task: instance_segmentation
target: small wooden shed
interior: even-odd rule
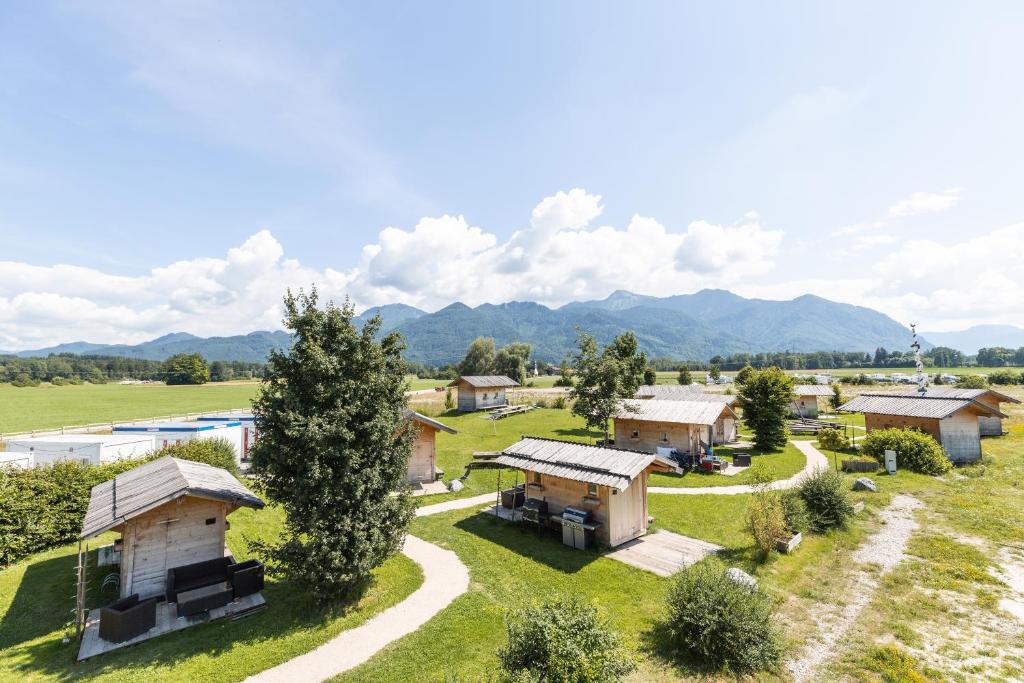
[[[462,376],[450,383],[448,387],[456,387],[458,396],[457,407],[460,412],[468,412],[508,405],[506,392],[508,388],[520,386],[517,382],[506,376]]]
[[[736,413],[727,402],[720,400],[691,399],[685,400],[670,400],[652,399],[623,402],[614,418],[615,445],[636,450],[657,453],[661,449],[673,449],[682,454],[698,454],[703,447],[735,438]]]
[[[718,402],[728,406],[733,409],[733,413],[723,413],[714,426],[713,443],[717,445],[736,441],[738,429],[738,420],[735,413],[735,405],[738,399],[735,395],[719,393],[706,393],[700,385],[677,385],[642,385],[638,390],[635,396],[639,399],[676,400],[684,400]]]
[[[933,386],[928,388],[926,393],[928,396],[970,399],[994,409],[998,412],[1002,410],[1001,403],[1008,403],[1021,404],[1020,400],[991,389],[970,389],[940,386]],[[979,429],[981,436],[1001,436],[1003,432],[1001,415],[987,414],[978,416]]]
[[[675,465],[653,454],[616,448],[534,437],[526,437],[504,449],[494,462],[523,471],[526,479],[526,498],[544,500],[554,520],[567,506],[591,510],[597,528],[593,533],[598,544],[614,547],[643,535],[647,532],[648,519],[647,482],[650,471],[671,471]]]
[[[958,398],[917,393],[911,394],[889,394],[872,392],[860,395],[840,407],[842,411],[864,413],[867,431],[889,428],[916,428],[933,436],[942,446],[948,457],[955,462],[966,462],[978,460],[981,456],[979,416],[1007,417],[998,410],[970,398]]]
[[[225,469],[166,456],[120,474],[113,479],[93,487],[80,538],[84,540],[110,530],[121,532],[120,575],[120,591],[122,598],[137,593],[142,599],[164,595],[167,569],[225,556],[226,517],[240,507],[262,508],[265,504]]]
[[[809,384],[811,385],[795,385],[793,389],[794,399],[790,406],[792,416],[800,418],[817,418],[819,414],[819,407],[818,402],[820,398],[826,398],[833,395],[833,391],[830,385]]]
[[[410,457],[407,473],[407,481],[412,484],[430,483],[436,480],[440,473],[436,466],[436,435],[440,430],[452,434],[457,434],[456,430],[438,421],[411,410],[407,409],[406,418],[414,423],[417,430],[417,434]]]

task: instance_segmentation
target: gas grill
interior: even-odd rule
[[[570,506],[566,506],[562,511],[560,518],[562,529],[562,536],[563,544],[579,549],[586,549],[593,546],[594,532],[599,525],[594,523],[592,511]]]
[[[578,525],[591,524],[593,520],[593,516],[592,511],[570,506],[566,506],[562,512],[562,517],[563,523],[570,523]]]
[[[548,505],[545,500],[531,498],[526,500],[521,509],[522,520],[540,526],[546,523],[549,516]]]

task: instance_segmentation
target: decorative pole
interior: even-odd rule
[[[913,340],[911,346],[914,352],[915,365],[917,370],[914,379],[918,386],[917,392],[924,395],[927,391],[929,376],[924,371],[924,363],[920,351],[921,346],[917,338],[916,327],[916,323],[911,323],[910,326]]]

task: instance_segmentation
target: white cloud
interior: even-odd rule
[[[960,201],[961,188],[950,188],[940,193],[924,192],[915,192],[910,197],[890,206],[888,210],[888,216],[892,218],[905,217],[928,213],[935,213],[945,211],[956,205]]]
[[[160,266],[140,278],[112,275],[96,269],[57,265],[45,267],[12,262],[0,264],[0,349],[28,348],[75,340],[136,343],[174,330],[207,336],[280,328],[280,302],[285,289],[316,284],[325,298],[339,299],[349,294],[362,307],[399,301],[432,310],[458,300],[470,305],[528,299],[555,306],[575,299],[604,297],[617,287],[652,295],[667,295],[738,282],[770,269],[784,233],[764,228],[756,214],[749,214],[733,226],[694,220],[685,230],[671,230],[653,218],[634,216],[624,228],[589,224],[601,214],[601,197],[578,188],[543,199],[532,212],[530,225],[503,241],[460,216],[424,217],[410,230],[387,226],[361,253],[359,263],[348,271],[312,269],[286,257],[284,248],[268,230],[260,231],[222,257],[201,257]]]

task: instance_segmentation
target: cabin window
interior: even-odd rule
[[[488,395],[485,391],[483,394],[483,400],[487,400],[488,399]]]
[[[206,518],[205,523],[207,525],[214,525],[216,522],[216,518]]]
[[[630,438],[634,440],[638,440],[640,437],[640,433],[638,429],[634,429],[631,433],[631,437]]]
[[[660,436],[660,441],[666,443],[668,442],[668,433],[666,432],[662,432]]]
[[[593,483],[587,483],[587,497],[598,497],[598,488],[597,484]]]
[[[532,475],[532,483],[537,484],[541,484],[541,474],[538,472],[533,472]]]

